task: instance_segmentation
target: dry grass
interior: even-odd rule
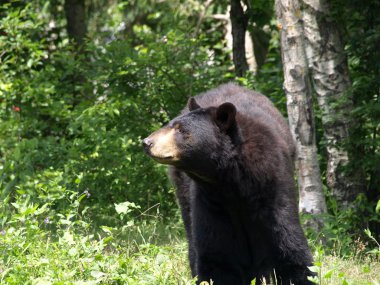
[[[360,258],[343,259],[339,257],[335,256],[328,255],[321,258],[321,284],[326,285],[344,284],[361,285],[375,285],[380,284],[380,262],[367,257],[358,259]],[[331,274],[330,278],[325,278],[330,275]]]

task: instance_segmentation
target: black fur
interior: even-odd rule
[[[273,105],[265,96],[228,83],[188,101],[188,106],[181,115],[170,122],[168,127],[175,125],[180,129],[175,140],[181,154],[181,159],[170,166],[170,176],[177,189],[177,194],[189,242],[189,257],[192,274],[198,277],[198,283],[212,279],[215,285],[248,285],[252,279],[256,278],[258,283],[264,277],[273,276],[274,271],[279,284],[287,285],[291,283],[298,285],[313,284],[306,279],[311,273],[307,267],[312,265],[312,258],[299,221],[296,192],[293,177],[293,160],[295,149],[288,127],[283,118]]]

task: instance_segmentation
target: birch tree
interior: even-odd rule
[[[341,145],[349,138],[350,122],[349,117],[352,110],[352,101],[345,96],[345,92],[349,89],[351,85],[348,71],[348,67],[338,26],[329,13],[330,10],[326,1],[322,0],[302,0],[303,11],[302,15],[304,28],[306,54],[307,54],[309,66],[313,80],[314,89],[317,95],[318,103],[322,112],[322,122],[327,145],[328,162],[327,163],[327,183],[339,207],[344,208],[351,204],[360,191],[360,172],[355,172],[359,175],[346,174],[342,171],[342,167],[346,166],[349,159],[347,151]]]
[[[305,50],[305,42],[301,16],[301,12],[298,0],[276,0],[276,11],[281,33],[281,44],[282,58],[284,73],[284,88],[287,98],[287,108],[290,128],[293,136],[296,142],[297,151],[297,155],[295,163],[298,174],[298,183],[300,195],[299,202],[300,211],[305,213],[316,214],[326,213],[326,206],[323,192],[319,166],[317,158],[317,154],[315,138],[315,128],[313,111],[312,106],[312,88],[309,76],[308,65]]]

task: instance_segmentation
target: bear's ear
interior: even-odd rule
[[[232,127],[235,125],[236,107],[231,103],[227,102],[222,104],[217,108],[216,113],[216,122],[219,127],[222,131],[227,131]]]
[[[194,98],[193,97],[189,99],[187,105],[190,111],[193,111],[200,108],[200,107]]]

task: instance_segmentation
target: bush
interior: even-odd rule
[[[112,222],[114,213],[113,204],[125,201],[133,202],[145,209],[159,210],[172,216],[176,208],[172,189],[165,175],[165,168],[154,163],[142,153],[141,139],[176,115],[184,105],[189,97],[227,80],[224,75],[227,71],[214,62],[209,60],[207,48],[202,47],[202,42],[187,37],[179,31],[171,30],[163,36],[155,34],[144,26],[134,26],[140,43],[136,46],[125,40],[115,40],[105,44],[87,44],[80,53],[65,40],[55,42],[44,37],[48,18],[39,17],[33,4],[8,8],[12,11],[1,20],[3,49],[0,85],[1,106],[0,117],[2,127],[0,131],[2,174],[2,198],[13,202],[26,195],[30,203],[44,204],[49,203],[57,209],[66,208],[66,203],[58,189],[70,189],[78,195],[88,193],[89,197],[83,205],[89,206],[88,213],[98,221]]]

